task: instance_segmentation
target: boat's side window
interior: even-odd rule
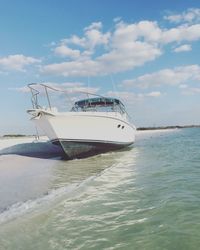
[[[124,129],[124,126],[122,126],[122,129]]]
[[[121,126],[119,123],[117,127],[120,128]]]

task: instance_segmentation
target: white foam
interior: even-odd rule
[[[50,203],[53,204],[57,204],[60,198],[61,198],[65,195],[71,195],[71,193],[75,191],[79,188],[81,188],[85,185],[92,180],[98,176],[93,175],[89,177],[83,181],[75,183],[59,188],[48,191],[45,195],[34,200],[28,200],[25,202],[19,202],[14,204],[7,208],[1,213],[0,214],[0,225],[4,223],[14,219],[22,215],[24,215],[28,213],[35,212],[45,207],[45,209],[50,206],[46,206]]]
[[[57,189],[55,189],[49,192],[45,195],[44,196],[34,200],[29,200],[25,202],[21,202],[14,204],[6,209],[1,213],[0,214],[0,224],[4,223],[10,220],[17,218],[17,217],[33,211],[37,210],[37,208],[41,208],[44,205],[50,202],[54,201],[65,194],[67,194],[71,192],[76,189],[79,185],[77,184],[71,184],[71,185]]]

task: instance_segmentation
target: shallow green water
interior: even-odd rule
[[[31,159],[35,163],[43,165],[45,170],[49,167],[48,176],[48,190],[42,190],[38,197],[12,205],[0,214],[0,249],[22,249],[26,250],[33,249],[49,250],[54,249],[143,249],[151,250],[162,249],[188,249],[199,249],[200,243],[200,144],[200,129],[185,129],[176,131],[139,137],[134,147],[130,150],[110,153],[82,160],[69,161],[49,160],[49,166]]]

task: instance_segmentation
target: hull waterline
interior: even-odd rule
[[[121,144],[121,143],[108,142],[104,141],[105,142],[99,141],[101,142],[87,141],[75,141],[77,140],[72,141],[64,139],[57,139],[51,141],[53,144],[58,145],[63,149],[65,156],[65,158],[70,159],[79,158],[83,158],[96,155],[99,154],[117,150],[133,145],[133,143],[125,143]]]

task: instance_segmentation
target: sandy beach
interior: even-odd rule
[[[37,140],[33,135],[33,137],[27,136],[29,137],[17,138],[4,138],[0,139],[0,155],[15,154],[19,155],[36,157],[41,158],[45,158],[54,157],[58,155],[62,154],[60,147],[54,145],[49,142],[48,141],[47,137],[43,136],[41,137]]]
[[[25,136],[23,137],[16,138],[14,137],[4,137],[0,138],[0,150],[16,145],[27,143],[28,143],[45,142],[49,140],[45,136],[41,137],[37,142],[36,137],[32,136]]]

